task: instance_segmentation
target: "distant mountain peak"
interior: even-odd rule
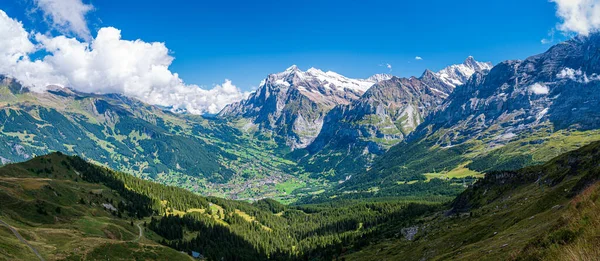
[[[300,70],[297,65],[295,65],[295,64],[291,66],[286,69],[285,72],[289,72],[298,71]]]
[[[475,60],[473,56],[468,56],[462,64],[458,64],[449,66],[441,70],[437,73],[435,73],[443,82],[453,87],[464,84],[475,72],[489,70],[493,67],[492,63],[488,62],[480,62]]]
[[[16,79],[2,75],[0,75],[0,88],[8,88],[10,92],[14,94],[21,93],[25,93],[31,91],[26,87],[22,86]]]
[[[332,92],[348,92],[346,91],[356,92],[359,96],[376,83],[381,81],[390,79],[392,76],[388,74],[377,74],[365,79],[353,79],[332,71],[324,71],[320,69],[312,67],[305,71],[301,70],[297,65],[293,65],[282,72],[271,74],[266,79],[262,81],[259,87],[260,88],[268,84],[272,87],[276,88],[281,87],[298,89],[302,92],[310,92],[313,96],[319,93],[323,95],[328,95]]]
[[[321,130],[324,116],[334,107],[341,104],[349,104],[359,99],[372,86],[381,81],[390,79],[392,75],[382,74],[374,75],[366,79],[355,79],[347,77],[332,71],[325,71],[313,67],[303,72],[298,66],[293,65],[283,72],[272,74],[262,81],[257,91],[245,100],[226,106],[218,116],[225,117],[242,117],[251,119],[253,123],[259,125],[264,129],[273,130],[284,135],[288,145],[292,148],[303,148],[312,142]]]
[[[310,68],[306,71],[309,73],[316,74],[321,73],[325,73],[325,72],[317,68],[313,67]],[[327,71],[330,72],[332,71]]]
[[[437,74],[429,69],[426,69],[421,76],[421,78],[429,76],[436,76]]]
[[[386,80],[392,79],[394,76],[390,74],[387,74],[384,73],[380,74],[376,74],[366,79],[369,81],[376,82],[380,82]]]
[[[475,60],[473,56],[468,56],[463,63],[464,64],[469,66],[473,66],[473,67],[477,65],[478,61]]]

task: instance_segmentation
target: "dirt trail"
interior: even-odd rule
[[[4,226],[10,229],[17,238],[23,243],[28,246],[41,261],[45,261],[44,259],[36,249],[32,246],[20,235],[18,231],[8,224],[1,220],[0,221],[0,225]]]
[[[137,239],[132,242],[136,242],[140,241],[143,236],[143,228],[141,226],[142,223],[136,223],[136,227],[137,226],[139,230],[139,234]]]

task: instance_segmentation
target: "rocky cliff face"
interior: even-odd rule
[[[450,66],[437,73],[427,70],[421,77],[401,78],[396,77],[376,84],[372,87],[359,99],[349,104],[343,104],[336,107],[328,113],[324,120],[324,125],[319,135],[307,149],[311,156],[304,159],[308,165],[314,166],[313,171],[332,168],[345,175],[362,170],[375,155],[380,155],[392,146],[400,142],[418,126],[422,123],[424,118],[441,107],[446,98],[453,92],[456,84],[460,84],[476,72],[483,72],[490,68],[490,64],[477,62],[470,56],[463,64]]]
[[[490,70],[493,67],[491,63],[484,63],[476,61],[471,55],[461,64],[453,65],[443,69],[435,75],[446,84],[453,87],[466,83],[473,74],[477,72],[481,72]]]
[[[545,53],[520,60],[501,62],[488,72],[477,72],[463,85],[457,86],[439,109],[432,112],[405,141],[393,147],[376,161],[368,173],[355,177],[352,182],[357,185],[367,182],[412,180],[425,173],[442,173],[464,167],[478,171],[513,169],[544,162],[564,152],[578,148],[592,141],[600,140],[600,34],[594,34],[587,37],[578,37],[552,47]]]
[[[257,91],[246,100],[227,106],[218,116],[229,118],[243,118],[248,119],[264,131],[270,131],[284,138],[287,145],[293,149],[304,148],[310,144],[320,133],[325,115],[338,104],[348,104],[360,98],[368,88],[380,80],[392,78],[388,75],[376,75],[367,79],[351,79],[333,72],[325,72],[312,68],[306,71],[302,71],[296,66],[292,66],[283,72],[269,75],[260,85]]]
[[[499,145],[517,138],[520,134],[545,126],[550,126],[555,130],[570,128],[584,130],[600,128],[600,76],[600,35],[593,35],[589,37],[580,37],[553,47],[545,53],[531,57],[522,61],[506,61],[496,66],[487,74],[478,73],[466,84],[456,89],[442,109],[430,118],[419,130],[413,139],[418,139],[435,134],[441,146],[454,146],[474,138],[483,139],[492,137],[494,144]]]

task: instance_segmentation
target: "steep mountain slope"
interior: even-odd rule
[[[30,92],[11,79],[3,78],[0,88],[0,159],[2,164],[21,161],[53,151],[75,154],[103,165],[141,177],[183,187],[198,192],[244,198],[271,196],[283,196],[283,192],[276,188],[276,184],[287,182],[298,184],[305,182],[292,175],[298,173],[294,163],[277,156],[279,145],[250,136],[220,120],[210,120],[195,116],[174,114],[119,95],[98,95],[75,92],[66,88],[54,87],[43,93]],[[239,188],[262,183],[261,190],[247,191]]]
[[[129,221],[133,218],[147,215],[146,208],[138,207],[148,198],[132,193],[127,193],[122,184],[114,180],[110,181],[92,173],[75,170],[68,158],[60,154],[52,154],[23,163],[10,165],[0,168],[0,214],[0,260],[39,260],[34,254],[33,249],[45,260],[193,260],[186,255],[162,245],[152,239],[161,239],[143,226],[144,220]],[[7,227],[14,229],[23,238],[19,240]],[[32,249],[27,248],[27,244],[31,245]]]
[[[474,73],[488,71],[494,66],[490,63],[484,63],[476,61],[471,55],[462,64],[452,65],[443,69],[436,74],[444,83],[453,87],[460,85],[465,84]]]
[[[366,79],[351,79],[330,71],[326,72],[313,68],[303,72],[296,66],[292,66],[283,72],[269,75],[260,85],[257,91],[251,95],[248,99],[229,105],[220,112],[219,116],[225,118],[242,118],[249,121],[246,128],[256,125],[262,130],[272,132],[278,136],[283,138],[285,142],[291,149],[304,148],[310,144],[320,132],[325,115],[334,107],[339,104],[348,104],[358,99],[370,87],[378,81],[391,78],[389,75],[376,75]]]
[[[189,259],[179,253],[161,246],[157,242],[187,253],[197,252],[212,260],[331,260],[337,258],[352,260],[376,259],[381,260],[466,260],[547,260],[554,257],[560,260],[591,260],[598,255],[600,176],[600,141],[558,157],[545,164],[514,171],[491,172],[445,207],[392,201],[311,205],[289,207],[270,200],[259,201],[253,204],[210,197],[202,197],[182,189],[164,186],[90,164],[77,157],[70,157],[57,153],[35,158],[25,163],[11,164],[0,168],[0,219],[13,228],[46,259],[92,260],[109,258],[113,260],[150,259]],[[36,256],[3,227],[0,231],[0,259],[30,260]]]
[[[575,149],[600,138],[600,110],[598,105],[600,101],[600,35],[596,34],[587,37],[579,37],[552,47],[545,53],[531,57],[523,61],[508,61],[498,64],[488,73],[476,73],[467,83],[456,88],[442,108],[428,117],[406,141],[392,148],[376,162],[370,171],[350,181],[347,186],[362,186],[366,183],[390,186],[396,191],[403,188],[397,182],[408,182],[427,179],[422,174],[432,177],[460,169],[482,171],[497,169],[513,169],[543,162],[564,152]]]
[[[375,155],[380,155],[403,140],[431,113],[439,109],[444,101],[453,91],[456,85],[460,85],[473,74],[477,72],[483,72],[491,68],[491,64],[474,61],[473,57],[468,57],[463,64],[449,66],[437,73],[427,70],[421,77],[401,78],[394,78],[377,83],[372,87],[359,99],[349,104],[339,105],[329,112],[325,118],[323,127],[318,137],[308,146],[307,151],[310,156],[303,157],[304,165],[313,172],[327,171],[333,168],[337,174],[341,174],[347,177],[352,174],[363,171]]]
[[[282,205],[272,200],[261,200],[253,204],[211,197],[203,197],[183,189],[165,186],[91,164],[78,157],[55,153],[38,157],[23,163],[10,164],[0,168],[0,221],[4,221],[14,228],[47,260],[170,260],[189,259],[178,250],[190,254],[196,252],[211,260],[331,260],[340,254],[341,246],[360,240],[364,236],[378,231],[380,226],[390,222],[402,224],[416,216],[432,213],[437,207],[396,201],[346,204],[334,206],[320,205],[292,207]],[[6,230],[0,227],[0,260],[32,260],[36,256]],[[156,242],[172,248],[177,251],[160,246]]]
[[[598,249],[600,230],[599,201],[600,191],[600,143],[596,142],[578,150],[560,156],[542,165],[526,168],[516,171],[503,171],[487,173],[486,177],[464,192],[452,202],[450,211],[419,218],[409,227],[388,227],[387,235],[381,234],[379,240],[358,252],[345,256],[346,260],[363,260],[367,259],[386,260],[579,260],[595,260],[600,254]]]

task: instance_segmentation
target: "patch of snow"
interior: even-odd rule
[[[438,93],[443,96],[448,96],[448,94],[438,89],[434,88],[430,88],[431,90],[437,93]]]
[[[541,83],[536,83],[528,87],[531,92],[537,95],[545,95],[549,94],[549,89],[545,84]]]
[[[537,114],[536,117],[537,121],[539,121],[541,119],[548,113],[549,109],[547,108],[544,109]]]
[[[324,88],[328,90],[334,90],[342,92],[347,89],[362,93],[363,93],[375,84],[381,81],[391,79],[393,76],[386,74],[377,74],[365,79],[354,79],[346,77],[335,72],[329,71],[325,72],[319,69],[311,68],[306,71],[301,71],[297,66],[293,65],[283,72],[272,74],[269,78],[274,79],[274,84],[288,87],[292,86],[289,80],[290,75],[294,74],[294,76],[303,81],[317,83]],[[263,80],[260,86],[264,86],[268,82]]]
[[[274,82],[276,83],[274,84],[281,85],[288,87],[290,86],[290,83],[282,79],[278,79]]]
[[[438,78],[448,85],[454,87],[464,84],[475,72],[480,71],[489,70],[494,66],[488,62],[487,63],[481,62],[476,61],[472,56],[470,56],[461,64],[452,65],[443,69],[436,74]]]

